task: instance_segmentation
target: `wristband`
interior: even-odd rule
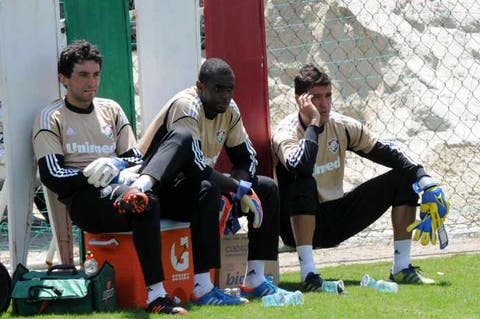
[[[416,193],[420,193],[425,190],[431,187],[439,185],[438,184],[432,177],[428,176],[422,176],[418,181],[412,184],[413,189]]]
[[[236,199],[240,200],[243,196],[244,195],[249,193],[251,189],[252,184],[250,182],[246,181],[240,180],[237,190],[235,194]]]

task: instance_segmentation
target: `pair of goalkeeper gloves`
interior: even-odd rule
[[[87,178],[88,183],[96,187],[105,187],[112,183],[116,183],[129,185],[140,176],[136,173],[137,165],[131,168],[126,168],[126,163],[122,159],[115,157],[103,157],[94,160],[84,168],[83,173]]]
[[[413,239],[417,241],[420,240],[422,245],[428,245],[430,241],[434,246],[437,242],[437,232],[439,228],[443,227],[444,222],[449,212],[450,204],[443,191],[438,185],[438,183],[429,176],[422,176],[417,182],[412,185],[415,192],[419,193],[423,192],[421,197],[420,214],[420,219],[411,224],[407,228],[407,232],[415,231],[414,234]]]
[[[239,230],[240,226],[239,226],[237,218],[243,215],[251,216],[253,228],[258,228],[261,226],[263,219],[263,211],[261,202],[257,195],[252,188],[252,184],[249,182],[241,180],[235,193],[233,193],[222,195],[221,202],[221,208],[219,213],[220,233],[220,237],[230,232],[230,231],[234,233]]]

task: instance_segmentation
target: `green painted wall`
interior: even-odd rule
[[[130,23],[128,5],[128,0],[63,0],[67,39],[68,43],[81,39],[85,39],[97,45],[104,56],[100,87],[97,96],[114,99],[121,105],[135,130],[136,126],[132,67]]]

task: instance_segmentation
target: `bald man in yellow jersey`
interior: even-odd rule
[[[214,287],[207,269],[220,267],[219,250],[219,235],[218,216],[222,194],[233,197],[234,213],[238,215],[246,214],[248,221],[248,259],[246,275],[241,290],[244,297],[254,298],[274,293],[279,289],[264,277],[264,260],[276,260],[278,255],[278,239],[279,207],[278,190],[273,180],[264,176],[257,176],[256,171],[257,164],[256,153],[245,129],[239,109],[232,98],[235,84],[234,72],[224,60],[217,58],[209,58],[202,64],[196,85],[179,92],[166,103],[146,131],[139,145],[146,159],[153,155],[167,133],[181,129],[188,131],[191,135],[196,154],[195,161],[204,165],[203,179],[196,194],[192,191],[194,182],[185,174],[179,176],[176,184],[169,187],[165,194],[160,194],[160,202],[176,203],[177,209],[166,209],[161,212],[170,218],[180,214],[191,215],[193,250],[195,267],[193,302],[197,304],[227,304],[238,303],[222,291]],[[230,175],[222,174],[213,168],[223,148],[233,165]],[[204,220],[216,216],[217,226],[207,226]],[[196,235],[194,229],[211,231],[202,237]]]

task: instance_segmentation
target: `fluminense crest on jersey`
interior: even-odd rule
[[[339,147],[339,143],[337,138],[333,138],[329,140],[327,144],[328,144],[328,147],[332,153],[336,153],[338,151]]]
[[[220,130],[216,132],[216,140],[218,144],[223,144],[225,137],[226,132],[224,130]]]
[[[109,125],[105,125],[102,129],[103,134],[105,134],[109,139],[113,140],[114,138],[113,134],[113,130],[111,126]]]

